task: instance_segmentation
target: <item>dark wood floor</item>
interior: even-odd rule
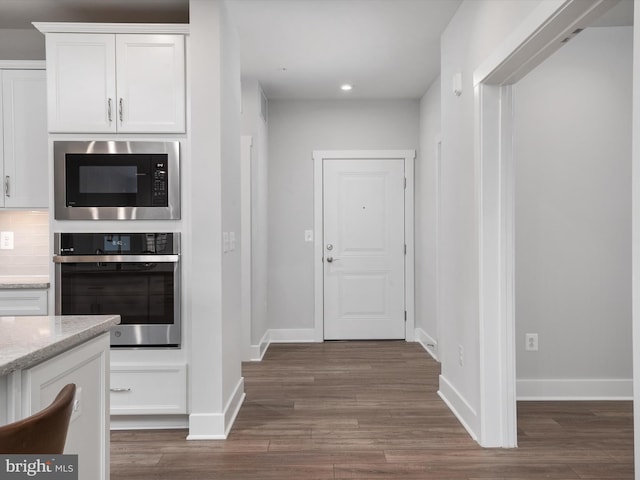
[[[321,344],[271,345],[262,363],[246,363],[243,367],[247,397],[228,439],[224,441],[185,441],[186,430],[112,432],[111,480],[200,479],[274,480],[367,479],[476,480],[583,479],[616,480],[633,479],[633,427],[631,402],[527,402],[518,404],[519,449],[481,449],[467,434],[436,394],[439,367],[419,345],[405,342],[328,342]]]

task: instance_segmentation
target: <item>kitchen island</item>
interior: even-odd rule
[[[120,322],[119,315],[102,315],[98,316],[50,316],[0,317],[0,425],[24,418],[40,410],[50,404],[62,387],[68,383],[75,383],[77,387],[66,446],[65,453],[78,454],[80,478],[109,480],[109,329]]]

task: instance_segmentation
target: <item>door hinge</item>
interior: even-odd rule
[[[407,320],[407,312],[405,309],[404,314],[404,319],[406,323]]]
[[[404,189],[406,189],[407,185],[407,179],[408,178],[404,177]]]
[[[406,256],[407,252],[407,246],[408,245],[404,244],[404,253]]]

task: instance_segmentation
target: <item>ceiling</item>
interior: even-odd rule
[[[420,98],[440,72],[440,36],[461,2],[457,0],[230,0],[229,7],[232,17],[238,28],[244,76],[259,79],[268,98]],[[353,84],[353,91],[346,93],[338,88],[344,83]]]
[[[440,37],[462,0],[227,0],[232,22],[236,25],[239,34],[243,77],[259,79],[269,99],[395,98],[420,98],[440,72]],[[30,28],[33,21],[189,23],[189,0],[0,0],[0,28]],[[623,0],[600,20],[599,25],[631,25],[633,16],[633,1]],[[343,92],[339,88],[345,82],[353,85],[352,92]]]

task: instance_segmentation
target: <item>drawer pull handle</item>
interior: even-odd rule
[[[131,391],[131,388],[110,388],[110,391],[113,392],[118,393],[127,392]]]

